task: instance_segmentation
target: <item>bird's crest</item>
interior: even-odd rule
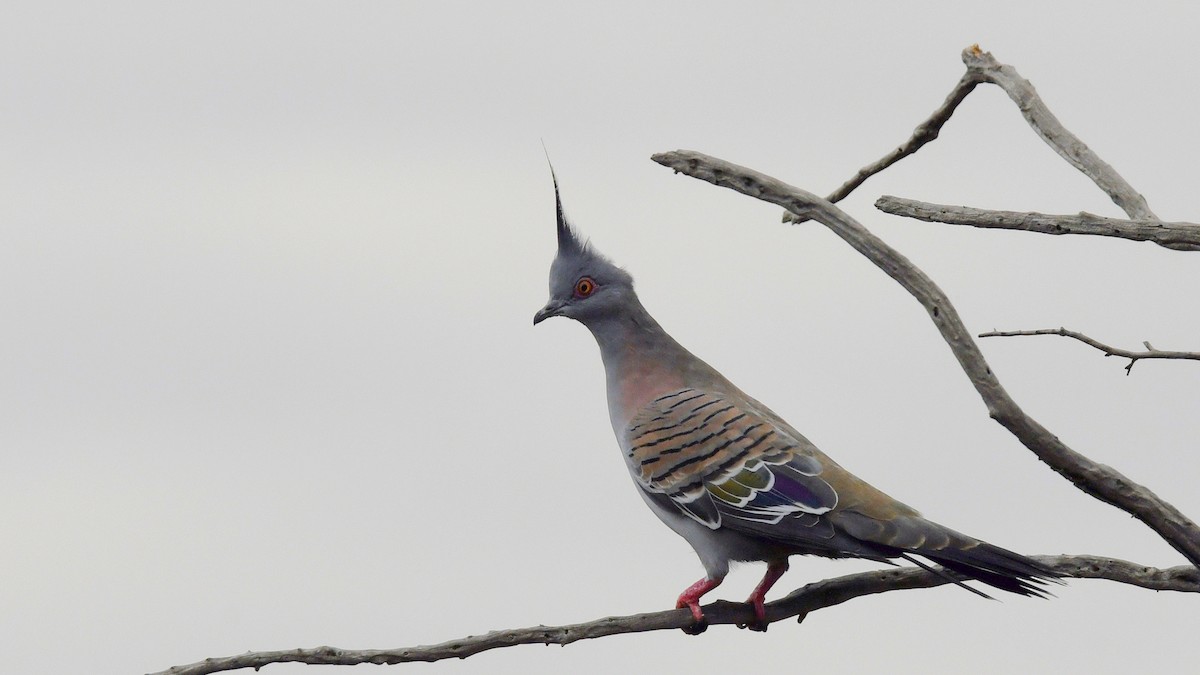
[[[566,218],[556,177],[552,164],[549,165],[555,194],[556,210],[557,236],[559,255],[582,255],[588,247],[586,242],[582,240]],[[547,157],[548,165],[550,159]]]
[[[602,284],[621,284],[632,287],[632,277],[608,258],[594,248],[572,225],[566,216],[555,171],[547,154],[547,160],[550,170],[555,193],[558,251],[551,270],[552,287],[557,278],[557,285],[568,289],[572,287],[581,275],[589,275]]]

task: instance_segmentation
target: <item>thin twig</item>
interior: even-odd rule
[[[1021,77],[1012,66],[999,63],[989,52],[984,52],[976,45],[963,50],[962,57],[968,71],[982,80],[997,85],[1005,91],[1037,134],[1061,156],[1096,183],[1132,220],[1154,220],[1158,217],[1152,212],[1143,196],[1077,137],[1063,126],[1039,96],[1030,82]]]
[[[397,664],[407,662],[463,658],[489,650],[523,644],[569,644],[576,641],[613,635],[691,627],[693,620],[687,609],[606,618],[584,623],[560,626],[543,626],[497,631],[432,645],[380,650],[351,650],[327,647],[246,653],[174,667],[153,675],[204,675],[244,668],[259,668],[273,663],[298,662],[313,665]],[[775,622],[798,616],[802,620],[808,613],[836,605],[857,597],[897,590],[934,587],[948,583],[945,578],[918,568],[905,567],[860,573],[811,583],[765,606],[768,622]],[[1039,561],[1066,577],[1105,579],[1154,590],[1200,593],[1200,570],[1190,566],[1156,569],[1121,560],[1092,556],[1065,556],[1034,556]],[[705,606],[704,613],[710,625],[744,625],[753,618],[753,611],[747,604],[719,601]]]
[[[948,298],[924,272],[834,205],[815,195],[758,172],[693,151],[675,151],[652,156],[654,161],[688,175],[783,207],[824,224],[904,287],[923,305],[986,405],[991,416],[1012,433],[1044,462],[1087,494],[1132,514],[1150,527],[1191,562],[1200,566],[1200,528],[1169,503],[1110,467],[1095,462],[1070,448],[1052,433],[1025,413],[1003,388]]]
[[[1046,335],[1056,335],[1075,339],[1103,352],[1106,357],[1113,356],[1129,359],[1129,363],[1124,367],[1128,376],[1137,360],[1146,359],[1167,359],[1200,360],[1200,352],[1169,351],[1161,350],[1152,347],[1149,342],[1142,342],[1147,351],[1138,352],[1110,346],[1081,333],[1060,327],[1055,329],[1020,330],[1016,331],[993,331],[981,333],[978,338],[995,337],[1027,336]]]
[[[1200,225],[1183,222],[1168,223],[1157,220],[1130,220],[1104,217],[1084,212],[1073,215],[1055,215],[1032,212],[1003,211],[931,203],[885,195],[875,201],[876,208],[887,213],[925,221],[987,228],[1028,231],[1055,235],[1078,234],[1114,237],[1137,241],[1148,241],[1169,249],[1184,251],[1200,251]]]
[[[942,127],[949,119],[957,107],[977,85],[981,81],[977,74],[969,70],[959,80],[940,106],[924,121],[915,128],[910,138],[883,157],[875,162],[859,169],[853,177],[831,193],[825,198],[832,203],[839,202],[872,176],[886,169],[900,160],[914,153],[924,145],[936,139]],[[786,210],[783,216],[783,222],[801,223],[806,220]]]

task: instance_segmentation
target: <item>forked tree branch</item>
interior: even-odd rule
[[[463,658],[494,649],[524,644],[565,644],[611,635],[686,628],[694,625],[690,612],[685,609],[606,618],[584,623],[559,626],[543,626],[497,631],[432,645],[380,650],[350,650],[328,647],[247,653],[177,666],[152,675],[205,675],[244,668],[258,668],[275,663],[294,662],[318,665],[398,664],[408,662]],[[945,578],[918,568],[905,567],[860,573],[815,582],[765,606],[768,622],[775,622],[798,616],[802,622],[808,613],[859,597],[895,590],[935,587],[948,583]],[[1188,566],[1158,569],[1120,560],[1093,556],[1065,556],[1034,556],[1040,561],[1066,577],[1106,579],[1154,590],[1200,593],[1200,569]],[[752,609],[744,603],[718,601],[703,607],[709,625],[744,625],[754,618]]]
[[[972,207],[935,204],[886,195],[875,201],[876,208],[890,214],[931,222],[965,225],[982,228],[1028,231],[1056,235],[1075,234],[1114,237],[1137,241],[1148,241],[1169,249],[1184,251],[1200,251],[1200,225],[1182,222],[1169,223],[1157,220],[1130,220],[1104,217],[1084,212],[1073,215],[1053,215],[1037,213],[981,209]]]
[[[860,169],[855,176],[829,195],[827,201],[837,203],[870,177],[916,151],[925,144],[935,139],[958,105],[979,83],[990,83],[1001,87],[1015,104],[1034,131],[1061,156],[1096,183],[1133,220],[1156,220],[1145,199],[1109,165],[1077,137],[1063,126],[1038,95],[1031,83],[1020,76],[1014,67],[999,63],[989,52],[982,51],[977,44],[962,51],[962,58],[967,70],[943,103],[928,119],[920,124],[906,142],[876,162]],[[791,212],[785,212],[783,222],[802,222],[807,218]]]
[[[1142,196],[1110,166],[1077,137],[1063,126],[1038,95],[1031,83],[1020,76],[1012,66],[999,63],[989,52],[984,52],[976,45],[963,50],[962,57],[969,73],[974,73],[980,80],[1000,86],[1015,104],[1035,132],[1061,156],[1092,180],[1132,219],[1157,219]]]
[[[1133,515],[1151,528],[1195,565],[1200,566],[1200,528],[1173,506],[1112,468],[1095,462],[1070,448],[1052,433],[1025,413],[1003,388],[948,298],[924,272],[833,204],[809,192],[786,184],[765,174],[693,151],[675,151],[652,156],[654,161],[680,172],[779,206],[822,223],[894,279],[923,305],[986,405],[990,415],[1013,434],[1040,459],[1086,493]]]
[[[937,138],[943,125],[948,121],[957,107],[977,85],[981,80],[976,73],[969,70],[961,78],[940,106],[924,121],[916,127],[910,138],[885,156],[873,163],[859,169],[853,177],[831,193],[825,198],[832,203],[839,202],[872,176],[883,171],[900,160],[914,153],[926,144]],[[802,223],[807,219],[786,210],[783,215],[783,222]]]
[[[1136,352],[1107,345],[1081,333],[1060,327],[1056,329],[1047,329],[1008,331],[993,331],[981,333],[978,338],[996,337],[1054,335],[1071,338],[1084,343],[1101,351],[1107,356],[1114,356],[1129,359],[1129,363],[1124,367],[1128,376],[1137,360],[1146,359],[1165,359],[1200,360],[1200,352],[1169,351],[1156,349],[1148,342],[1142,342],[1147,351]]]

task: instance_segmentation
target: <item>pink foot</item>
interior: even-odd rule
[[[707,629],[707,622],[699,605],[699,599],[706,593],[720,585],[724,577],[713,579],[706,577],[696,582],[683,591],[677,600],[676,609],[689,608],[695,622],[692,627],[683,629],[687,633],[695,635]]]
[[[764,576],[746,601],[754,607],[755,621],[746,625],[750,630],[766,632],[768,625],[765,614],[764,600],[766,594],[770,589],[790,567],[786,559],[782,561],[770,563]]]

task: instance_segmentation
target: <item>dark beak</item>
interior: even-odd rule
[[[534,314],[533,323],[535,325],[548,318],[561,315],[561,311],[563,307],[563,304],[552,300]]]

